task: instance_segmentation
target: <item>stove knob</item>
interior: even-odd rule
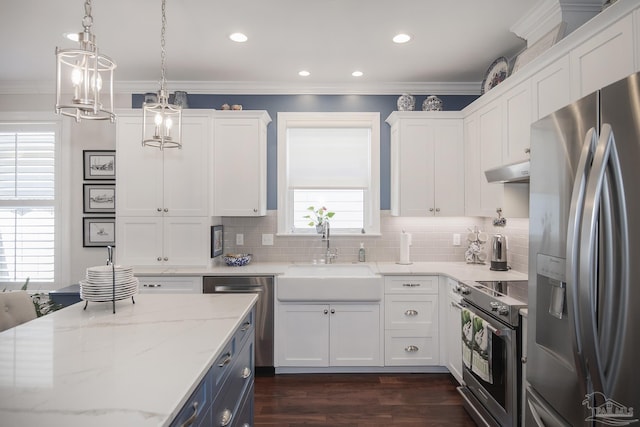
[[[495,302],[490,302],[491,310],[495,312],[496,310],[497,312],[499,308],[501,303],[493,301]]]
[[[498,314],[500,315],[507,316],[509,313],[509,309],[507,306],[503,305],[498,307]]]
[[[466,295],[470,294],[470,291],[468,287],[466,286],[460,286],[459,290],[462,295]]]

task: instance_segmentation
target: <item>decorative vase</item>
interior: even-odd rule
[[[315,226],[317,234],[323,234],[324,230],[324,226],[322,224],[318,224]]]
[[[400,96],[397,101],[397,107],[398,111],[414,111],[415,107],[415,99],[412,95],[405,93]]]
[[[423,111],[442,111],[443,103],[441,99],[434,95],[430,95],[432,96],[429,96],[423,101],[422,108]]]

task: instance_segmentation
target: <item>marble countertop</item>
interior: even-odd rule
[[[528,274],[512,270],[504,271],[491,271],[489,265],[469,264],[462,262],[417,262],[407,265],[402,265],[392,262],[367,262],[374,272],[383,275],[426,275],[430,274],[445,275],[458,280],[527,280]],[[253,262],[245,266],[239,267],[231,267],[221,264],[208,267],[201,267],[154,269],[134,268],[134,273],[138,276],[164,275],[169,276],[194,276],[217,275],[224,276],[243,275],[282,275],[292,263],[275,263]]]
[[[253,294],[187,294],[155,295],[141,294],[135,296],[135,305],[128,299],[117,302],[115,315],[111,303],[90,303],[85,311],[82,302],[0,333],[0,424],[4,426],[38,426],[55,425],[68,427],[83,426],[168,426],[212,365],[223,347],[258,298]]]

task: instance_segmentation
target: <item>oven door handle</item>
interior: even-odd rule
[[[487,328],[491,331],[491,333],[497,336],[505,337],[510,340],[513,334],[513,330],[509,328],[497,328],[495,327],[485,319],[481,316],[486,323]],[[461,309],[468,309],[469,306],[463,302],[458,303],[453,301],[451,301],[452,306],[456,306]],[[473,314],[477,316],[476,312],[474,310],[470,310]]]

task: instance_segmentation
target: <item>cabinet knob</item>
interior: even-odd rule
[[[436,210],[435,208],[436,212],[440,212],[440,208],[436,208]]]
[[[429,211],[432,212],[434,211],[434,208],[430,208]]]
[[[251,375],[251,369],[249,367],[245,367],[242,372],[242,378],[245,379],[249,378]]]
[[[162,210],[159,206],[157,209],[157,212],[162,212]]]
[[[254,213],[257,213],[258,211],[255,207],[253,210]]]
[[[228,409],[225,409],[222,414],[220,420],[220,426],[223,427],[228,426],[232,418],[233,413]]]
[[[328,314],[328,310],[326,309],[325,308],[323,312],[325,315]]]
[[[524,355],[521,359],[521,363],[524,364],[528,363],[527,362],[527,357],[525,356]]]
[[[168,261],[168,257],[164,257],[164,261]]]
[[[335,309],[331,309],[331,314],[335,314]]]
[[[404,351],[409,352],[415,352],[419,351],[419,348],[417,346],[413,345],[410,345],[404,349],[406,350]]]
[[[159,262],[163,261],[162,260],[162,257],[158,257],[157,260]]]
[[[165,213],[168,212],[168,208],[164,208],[164,211]]]

